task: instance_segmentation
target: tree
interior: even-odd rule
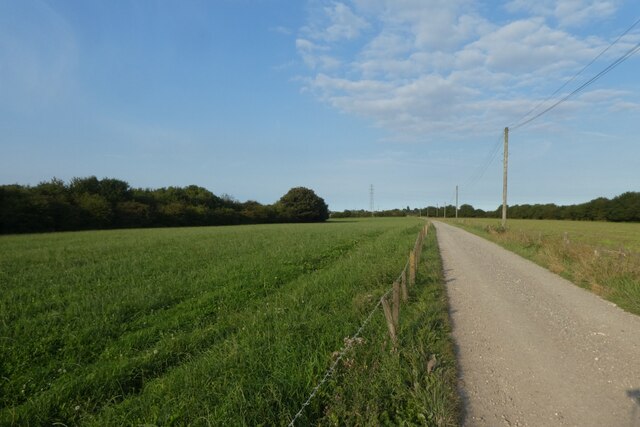
[[[640,221],[640,193],[636,192],[626,192],[612,199],[609,204],[610,208],[608,214],[607,219],[611,221]]]
[[[149,205],[135,201],[123,201],[125,202],[120,202],[116,205],[115,214],[115,225],[118,227],[143,227],[148,226],[151,222],[150,208]]]
[[[127,201],[131,199],[132,192],[127,182],[121,180],[108,178],[103,178],[99,184],[99,192],[102,197],[104,197],[113,207],[119,202]]]
[[[265,206],[255,201],[248,201],[242,204],[243,208],[241,212],[244,221],[250,223],[265,223],[274,222],[277,218],[277,213],[273,207],[274,206]]]
[[[86,194],[84,193],[93,194],[100,194],[100,182],[96,176],[91,176],[84,178],[76,177],[72,178],[69,186],[72,194],[77,195]]]
[[[77,198],[77,203],[83,214],[79,224],[81,228],[108,228],[111,224],[113,212],[109,201],[99,194],[93,194],[85,193]]]
[[[74,207],[69,197],[68,189],[63,181],[57,178],[53,178],[48,182],[42,182],[29,191],[31,200],[34,205],[34,210],[39,213],[42,222],[41,229],[51,231],[56,231],[72,229],[75,228],[70,224],[70,220],[74,215]]]
[[[469,204],[462,204],[459,209],[459,216],[463,218],[470,218],[475,216],[475,212],[473,206]]]
[[[329,216],[328,206],[323,199],[316,195],[314,191],[304,187],[297,187],[289,190],[277,203],[278,209],[285,220],[296,222],[318,222],[327,220]]]
[[[182,202],[176,201],[161,205],[158,210],[160,218],[159,218],[161,226],[182,226],[189,225],[185,220],[187,208],[186,204]]]
[[[5,186],[0,186],[0,233],[20,233],[38,231],[45,231],[44,222],[42,218],[42,214],[37,208],[31,189],[16,185],[9,185]]]
[[[202,187],[194,185],[190,185],[184,189],[184,195],[186,196],[186,200],[192,205],[197,206],[205,206],[209,208],[214,208],[221,207],[224,203],[223,199],[216,196],[208,190]]]

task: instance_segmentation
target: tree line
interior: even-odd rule
[[[627,222],[640,222],[640,192],[626,192],[611,199],[600,197],[585,203],[570,205],[542,204],[528,204],[508,206],[507,217],[517,219],[543,219],[566,220]],[[429,206],[421,208],[409,208],[378,211],[374,212],[374,216],[403,216],[407,215],[437,217],[455,217],[455,205],[446,206]],[[495,210],[486,211],[474,208],[471,204],[464,204],[459,207],[458,216],[466,218],[500,218],[502,214],[502,205],[498,206]],[[340,212],[332,212],[331,218],[365,217],[371,216],[371,212],[364,210],[347,210]]]
[[[289,222],[315,222],[329,219],[328,205],[311,190],[303,187],[292,188],[275,203],[267,205],[252,201],[240,202],[227,195],[217,196],[205,188],[194,185],[153,189],[131,188],[127,182],[110,178],[99,179],[93,176],[82,178],[74,178],[68,183],[56,178],[34,186],[0,185],[0,234],[97,229],[247,224]]]
[[[251,224],[264,223],[325,221],[329,216],[328,204],[311,190],[303,187],[292,188],[274,204],[263,204],[250,200],[242,203],[227,195],[217,196],[205,188],[194,185],[153,189],[132,188],[126,181],[110,178],[99,179],[93,176],[84,178],[74,178],[68,183],[56,178],[35,186],[11,185],[0,185],[0,234],[98,229]],[[518,219],[552,219],[640,222],[640,192],[627,192],[611,199],[602,197],[580,204],[559,206],[554,204],[528,204],[508,206],[508,217]],[[436,217],[455,216],[455,205],[432,206],[375,211],[374,216],[398,217],[410,215]],[[501,206],[488,212],[463,203],[458,210],[459,217],[474,218],[501,218]],[[340,212],[331,212],[332,218],[369,217],[372,212],[364,210],[347,210]]]

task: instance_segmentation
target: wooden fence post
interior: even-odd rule
[[[394,324],[396,331],[399,329],[399,319],[400,297],[400,287],[398,282],[393,282],[392,299],[392,304],[393,302],[392,312]]]
[[[406,303],[407,301],[408,303],[408,292],[406,284],[406,279],[405,281],[403,276],[403,280],[401,280],[400,284],[402,295],[402,301]]]
[[[410,252],[409,265],[409,285],[411,286],[415,285],[416,271],[415,272],[416,266],[416,262],[415,255],[413,251]]]
[[[400,276],[401,286],[403,290],[403,295],[406,294],[407,294],[407,299],[408,299],[407,280],[406,267],[404,268]]]
[[[391,310],[387,301],[385,297],[382,297],[381,300],[389,332],[391,339],[395,347],[397,340],[395,327],[393,321]]]

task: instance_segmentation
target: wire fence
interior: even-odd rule
[[[310,394],[299,410],[294,416],[288,425],[289,427],[293,427],[298,419],[303,415],[306,408],[311,402],[323,385],[331,378],[340,362],[345,355],[352,347],[354,342],[356,342],[379,308],[383,305],[386,320],[390,335],[395,347],[397,338],[398,322],[400,302],[400,294],[402,291],[404,301],[407,302],[407,285],[412,286],[415,284],[416,274],[425,238],[428,232],[429,222],[421,230],[410,253],[406,263],[402,271],[393,283],[392,287],[385,292],[370,312],[355,334],[345,340],[345,345],[340,351],[335,359]],[[388,299],[391,294],[392,300],[390,305]]]

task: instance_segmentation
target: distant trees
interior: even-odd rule
[[[471,205],[467,204],[464,204],[460,206],[458,214],[461,217],[469,218],[477,216],[476,211]]]
[[[563,206],[552,204],[528,204],[508,206],[508,218],[521,219],[591,220],[619,222],[640,222],[640,192],[627,192],[611,199],[601,197],[582,204]],[[395,216],[418,215],[433,217],[443,217],[445,213],[445,207],[428,206],[419,210],[407,208],[402,210],[397,209],[375,212],[375,216]],[[459,207],[458,213],[459,217],[468,218],[500,218],[503,207],[499,206],[494,210],[486,211],[474,208],[468,204],[464,204]],[[360,210],[346,210],[342,212],[332,212],[330,217],[337,218],[372,216],[370,211]],[[446,208],[446,217],[455,217],[455,206],[449,205]]]
[[[554,204],[516,205],[508,207],[508,215],[510,218],[523,219],[557,219],[624,222],[636,222],[640,221],[640,192],[627,192],[611,199],[602,197],[594,199],[586,203],[574,205],[560,206]]]
[[[153,189],[131,188],[127,182],[110,178],[99,179],[93,176],[73,179],[67,184],[56,178],[36,186],[0,185],[0,234],[110,228],[223,225],[256,223],[325,221],[328,217],[327,204],[311,190],[300,187],[291,189],[280,201],[273,205],[263,205],[255,201],[240,202],[227,195],[217,196],[205,188],[194,185]]]
[[[277,202],[276,207],[279,211],[282,217],[292,222],[311,222],[324,221],[329,218],[329,212],[327,204],[310,189],[303,187],[297,187],[291,189]]]
[[[608,215],[608,219],[612,221],[623,221],[627,222],[632,221],[640,221],[640,193],[634,192],[627,192],[618,196],[611,200],[611,206]]]
[[[328,205],[313,190],[302,187],[292,188],[273,205],[264,205],[254,201],[240,202],[227,195],[217,196],[205,188],[194,185],[153,189],[131,188],[127,182],[110,178],[99,179],[93,176],[73,179],[67,184],[56,178],[34,186],[0,185],[0,234],[111,228],[223,225],[258,223],[325,221],[329,216]],[[596,220],[640,222],[640,192],[626,192],[612,199],[598,198],[582,204],[565,206],[550,204],[528,204],[509,206],[508,213],[509,218],[542,219]],[[374,216],[394,216],[419,215],[432,217],[444,215],[444,207],[407,208],[377,211]],[[501,206],[489,211],[474,208],[467,203],[459,207],[459,217],[501,217]],[[330,213],[333,218],[370,217],[372,212],[365,210],[346,210]],[[455,206],[447,205],[446,210],[447,217],[455,217]]]

